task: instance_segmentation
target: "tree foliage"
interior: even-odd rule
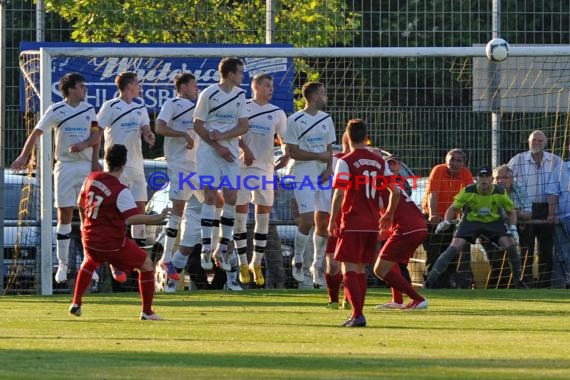
[[[46,2],[46,10],[59,14],[73,26],[72,39],[78,42],[119,42],[142,43],[153,42],[176,43],[265,43],[265,0],[239,1],[213,0],[163,1],[155,0],[52,0]],[[305,46],[318,47],[350,44],[360,24],[360,14],[348,10],[344,0],[311,1],[281,0],[278,5],[275,22],[277,31],[274,39],[275,43],[290,43],[296,46]]]

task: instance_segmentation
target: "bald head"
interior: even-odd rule
[[[542,153],[545,149],[547,143],[547,139],[546,136],[543,131],[539,130],[534,130],[529,136],[528,142],[531,153],[536,154]]]

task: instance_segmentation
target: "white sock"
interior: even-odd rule
[[[59,263],[68,265],[68,261],[70,242],[70,236],[72,229],[71,224],[58,224],[56,227],[57,240],[56,241],[56,253]]]
[[[327,241],[327,237],[320,236],[314,233],[313,238],[313,244],[314,248],[313,257],[313,262],[312,264],[315,268],[322,267],[323,262],[325,254],[326,247]]]
[[[267,244],[268,231],[269,227],[269,220],[270,216],[268,212],[265,214],[255,214],[255,218],[254,237],[253,243],[254,247],[252,260],[252,264],[257,265],[261,265],[262,260],[264,255]]]
[[[221,251],[227,251],[227,245],[233,237],[234,226],[235,220],[235,205],[224,204],[223,209],[220,220],[221,228],[220,241]]]
[[[214,248],[219,243],[220,233],[220,222],[222,210],[222,208],[215,208],[214,219],[215,221],[212,229],[211,236],[211,244]]]
[[[172,262],[172,252],[178,233],[181,221],[181,217],[175,215],[171,215],[168,220],[166,227],[166,233],[164,247],[164,251],[162,260],[165,262]]]
[[[184,255],[179,251],[181,250],[177,250],[172,256],[172,263],[175,268],[181,270],[185,268],[187,264],[188,258],[189,257]]]
[[[247,257],[247,228],[246,224],[247,220],[247,213],[235,213],[234,236],[234,241],[238,256],[238,261],[240,266],[248,264]]]
[[[304,253],[309,239],[309,235],[302,234],[298,229],[295,232],[294,248],[294,252],[295,258],[296,263],[303,262]]]
[[[215,217],[215,205],[209,205],[204,203],[202,206],[200,218],[201,220],[201,229],[202,247],[202,251],[211,251],[212,237],[213,228]]]

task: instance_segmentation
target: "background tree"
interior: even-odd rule
[[[72,39],[78,42],[123,42],[206,43],[265,43],[265,0],[242,1],[198,0],[176,1],[138,0],[108,0],[103,2],[98,0],[53,0],[46,3],[46,10],[59,14],[73,26]],[[275,43],[290,43],[298,47],[304,46],[317,47],[336,45],[348,45],[353,41],[354,32],[360,26],[360,17],[358,13],[348,10],[344,0],[311,1],[281,0],[277,6]]]

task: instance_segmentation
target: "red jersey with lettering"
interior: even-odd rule
[[[376,154],[364,149],[357,149],[338,159],[334,179],[334,189],[345,190],[340,216],[340,227],[342,231],[378,231],[379,225],[380,210],[384,207],[381,189],[387,186],[386,180],[391,174],[384,160]]]
[[[82,236],[84,246],[92,249],[104,251],[118,251],[124,245],[127,238],[125,220],[130,217],[139,213],[130,190],[115,177],[105,172],[93,172],[85,179],[79,198],[79,205],[84,210]]]

